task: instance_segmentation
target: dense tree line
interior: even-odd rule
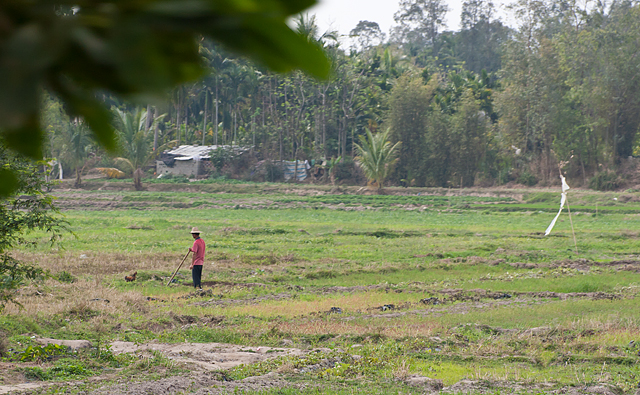
[[[601,2],[583,8],[569,0],[519,0],[513,7],[519,26],[512,30],[495,17],[495,8],[489,0],[466,0],[463,5],[460,31],[445,31],[444,19],[449,9],[443,0],[402,0],[395,16],[396,24],[388,38],[374,21],[362,21],[350,32],[352,48],[344,48],[335,32],[319,32],[313,16],[301,15],[296,21],[297,32],[323,48],[332,62],[331,78],[323,81],[299,72],[280,74],[232,54],[206,38],[198,42],[201,59],[211,73],[199,82],[183,85],[169,93],[170,100],[137,109],[106,94],[100,98],[113,108],[114,120],[129,158],[120,159],[133,173],[140,172],[147,157],[141,153],[131,154],[135,138],[143,139],[150,152],[170,144],[252,145],[258,159],[278,160],[356,158],[359,143],[369,130],[374,134],[387,131],[392,144],[398,143],[397,158],[388,180],[394,185],[443,186],[497,185],[512,181],[530,184],[556,182],[558,162],[569,161],[565,170],[575,183],[586,183],[595,176],[615,171],[624,159],[634,154],[640,114],[640,6],[634,1]],[[101,156],[84,131],[81,119],[67,119],[54,97],[46,98],[45,124],[50,132],[49,155],[62,159],[66,168],[79,174],[91,158]]]

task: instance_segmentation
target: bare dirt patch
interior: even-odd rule
[[[266,287],[267,285],[263,283],[243,283],[223,281],[203,281],[202,284],[203,286],[214,287],[221,286],[225,286],[238,287],[247,288]],[[192,286],[192,284],[182,284],[188,286]]]
[[[186,376],[176,376],[154,381],[147,381],[106,386],[91,392],[91,394],[125,395],[172,394],[193,393],[199,395],[216,395],[221,394],[244,393],[244,391],[263,391],[275,388],[295,388],[302,389],[304,385],[290,383],[285,380],[277,373],[270,373],[263,376],[250,377],[243,380],[231,382],[217,380],[214,376],[206,374],[193,374]]]
[[[23,374],[16,368],[16,364],[12,363],[4,362],[0,362],[0,372],[2,372],[1,383],[5,386],[3,387],[24,383],[25,379]],[[23,364],[20,366],[36,366],[36,364]],[[0,394],[3,394],[2,390],[3,386],[0,386]]]
[[[439,298],[434,297],[423,299],[416,303],[408,302],[397,306],[390,304],[370,309],[366,311],[378,310],[382,312],[375,314],[366,314],[359,317],[368,319],[379,318],[399,318],[407,315],[434,316],[440,316],[446,314],[466,314],[473,311],[484,310],[504,307],[517,304],[537,305],[551,303],[553,299],[566,300],[576,298],[588,298],[594,300],[609,300],[620,299],[620,295],[601,292],[567,293],[543,292],[528,292],[508,294],[483,290],[474,290],[466,291],[454,289],[438,290],[439,294],[447,296]],[[346,321],[355,320],[356,315],[342,318]],[[406,310],[417,306],[425,306],[425,308]],[[427,309],[426,305],[434,305]]]
[[[262,347],[248,347],[228,344],[214,343],[183,343],[171,344],[150,342],[145,344],[118,341],[111,343],[112,351],[117,354],[122,353],[134,353],[160,351],[170,359],[178,363],[184,363],[193,368],[211,371],[231,368],[243,364],[251,364],[282,356],[293,355],[304,355],[303,351],[298,349]]]
[[[299,349],[289,348],[253,347],[216,343],[181,343],[171,344],[152,342],[144,344],[116,341],[111,344],[111,349],[115,354],[126,353],[141,355],[150,355],[154,352],[160,352],[175,363],[189,368],[193,373],[189,375],[171,377],[155,381],[146,381],[135,383],[123,383],[101,387],[89,393],[96,394],[171,394],[187,391],[203,394],[223,394],[234,393],[235,389],[258,391],[276,387],[286,387],[291,385],[275,373],[257,377],[252,377],[236,382],[219,381],[221,377],[211,374],[243,364],[251,364],[283,356],[303,356],[306,352]],[[29,391],[54,385],[46,382],[27,382],[22,374],[13,369],[16,364],[0,363],[3,373],[3,381],[4,385],[0,385],[0,394]],[[89,381],[103,380],[109,377],[93,377]],[[55,343],[56,339],[48,339]]]
[[[417,296],[415,302],[408,302],[398,305],[388,304],[370,308],[363,312],[368,312],[376,310],[387,311],[405,310],[413,307],[440,306],[437,310],[433,308],[413,310],[415,314],[432,314],[439,311],[464,314],[471,309],[480,308],[489,308],[509,305],[515,303],[524,303],[537,304],[549,302],[553,299],[564,300],[579,298],[588,298],[594,300],[611,300],[620,299],[624,296],[615,293],[597,292],[580,292],[568,293],[546,292],[516,292],[508,293],[491,291],[483,289],[464,290],[460,289],[442,289],[428,292],[436,296],[421,298]],[[192,303],[191,306],[208,307],[223,307],[259,304],[263,302],[294,299],[297,294],[285,292],[281,293],[238,299],[224,299],[224,295],[215,295],[208,300]],[[423,290],[412,290],[392,289],[385,285],[370,285],[346,287],[342,286],[323,287],[315,289],[297,289],[305,293],[320,295],[345,294],[382,290],[389,292],[423,293]],[[335,311],[321,311],[310,314],[314,316],[335,313]],[[407,312],[394,314],[383,314],[387,318],[391,318],[407,314]],[[475,304],[466,305],[459,302],[475,302]],[[198,297],[197,292],[191,296],[185,298]],[[371,315],[364,318],[373,318],[378,315]],[[210,291],[202,295],[212,295]],[[342,307],[337,306],[342,314]],[[358,314],[363,311],[355,310]]]
[[[243,299],[224,299],[218,300],[212,299],[207,301],[194,303],[191,305],[201,307],[212,306],[216,306],[221,307],[242,305],[257,304],[265,301],[284,300],[292,299],[292,295],[288,293],[280,293],[278,294],[268,295],[262,296]]]
[[[602,262],[586,259],[568,260],[539,263],[525,262],[520,262],[506,263],[506,264],[515,268],[533,269],[542,268],[553,268],[572,269],[587,272],[593,267],[608,268],[618,271],[625,271],[640,272],[640,260],[622,260],[606,261]],[[504,260],[499,260],[495,263],[504,263]]]

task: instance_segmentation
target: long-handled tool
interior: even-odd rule
[[[180,264],[173,274],[169,280],[167,284],[167,287],[171,283],[178,272],[186,259],[191,252],[191,249],[184,257],[180,263]]]

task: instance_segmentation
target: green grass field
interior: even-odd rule
[[[233,193],[200,191],[180,192],[132,192],[70,191],[57,193],[63,214],[74,234],[66,236],[61,246],[50,250],[45,233],[30,235],[41,241],[35,249],[14,252],[20,258],[42,266],[56,275],[65,272],[78,281],[71,283],[49,280],[41,285],[28,285],[18,298],[23,308],[11,304],[0,319],[0,325],[13,348],[20,349],[26,332],[63,339],[123,340],[137,342],[221,342],[255,346],[292,346],[304,349],[323,348],[324,358],[334,362],[330,367],[299,374],[314,361],[287,357],[231,369],[226,374],[234,380],[278,370],[293,382],[326,381],[325,393],[421,393],[403,380],[413,373],[441,380],[450,393],[536,393],[604,383],[630,393],[640,380],[636,340],[640,340],[640,259],[640,200],[636,193],[608,194],[577,191],[570,198],[577,253],[566,207],[550,237],[543,234],[558,209],[559,194],[548,192],[479,192],[449,196],[423,191],[401,190],[404,195],[334,195],[310,187],[291,192],[252,183],[243,194],[242,186],[228,186]],[[192,294],[189,270],[180,271],[177,284],[165,284],[192,242],[189,229],[198,226],[208,246],[204,272],[206,296]],[[119,356],[120,376],[142,371],[153,378],[164,359],[133,370],[131,361]],[[98,375],[109,363],[86,357],[83,367]],[[483,389],[454,387],[464,379],[487,383]],[[138,271],[137,281],[127,284],[123,276]],[[189,317],[197,326],[184,327],[180,317]],[[110,299],[108,304],[94,303],[92,299]],[[163,375],[178,374],[165,366]],[[369,392],[357,389],[368,382]],[[358,358],[352,356],[355,344]],[[519,383],[518,390],[508,383]]]

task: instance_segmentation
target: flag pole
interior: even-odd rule
[[[568,210],[569,217],[571,225],[574,242],[576,256],[578,254],[577,243],[574,228],[571,215],[570,206],[568,202],[568,196],[566,199],[566,202]]]

